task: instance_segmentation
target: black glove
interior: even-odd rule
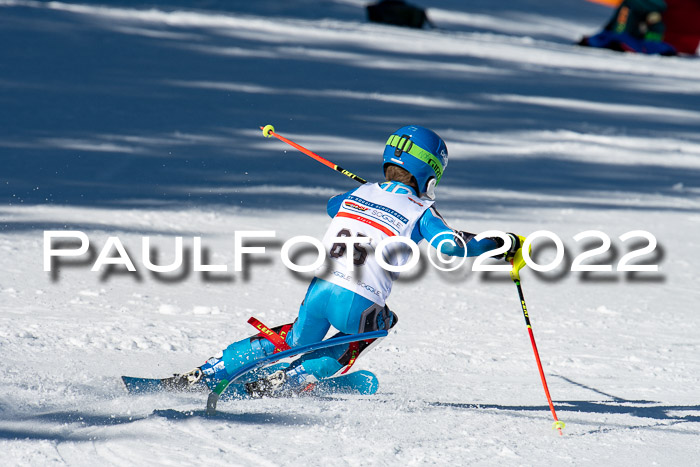
[[[525,241],[525,237],[519,236],[513,233],[507,233],[506,235],[510,238],[511,242],[510,248],[505,253],[498,255],[494,256],[494,258],[499,259],[504,259],[505,261],[510,263],[513,259],[518,250],[522,247],[523,242]],[[499,237],[493,237],[492,239],[498,244],[497,247],[499,248],[504,245],[504,240]]]

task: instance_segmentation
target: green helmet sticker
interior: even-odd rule
[[[436,175],[436,185],[440,181],[444,168],[441,160],[430,152],[418,146],[411,141],[398,135],[391,135],[386,144],[390,146],[398,148],[407,153],[415,157],[425,163],[433,169]]]

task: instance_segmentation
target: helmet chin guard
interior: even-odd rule
[[[420,194],[422,198],[424,196],[427,198],[431,200],[435,200],[435,189],[436,183],[434,178],[432,178],[428,180],[428,181],[425,192]]]

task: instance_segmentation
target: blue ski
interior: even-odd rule
[[[376,393],[378,386],[378,379],[371,371],[361,370],[318,381],[313,388],[304,395],[323,396],[337,394],[351,394],[370,395]],[[121,376],[122,380],[128,392],[133,395],[149,394],[173,391],[163,385],[161,379]],[[250,397],[245,390],[244,384],[229,384],[222,396],[222,399],[244,399]],[[274,371],[288,365],[285,364],[277,364],[269,368]],[[203,383],[199,388],[203,393],[210,390]]]
[[[206,411],[207,415],[215,415],[218,401],[227,388],[241,380],[249,373],[270,365],[286,358],[296,358],[307,353],[318,350],[365,340],[372,340],[385,337],[389,334],[386,330],[383,330],[351,335],[343,335],[315,343],[292,348],[260,359],[243,366],[223,380],[211,391],[208,397]]]

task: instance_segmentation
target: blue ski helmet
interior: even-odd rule
[[[446,145],[442,138],[433,131],[423,127],[413,125],[403,127],[394,132],[388,139],[383,155],[383,165],[385,174],[388,165],[396,165],[405,169],[415,177],[421,195],[434,200],[434,187],[438,184],[447,165],[448,159],[448,153]]]

